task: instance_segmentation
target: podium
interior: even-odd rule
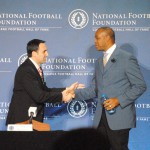
[[[35,120],[32,120],[33,129],[37,131],[50,131],[50,125],[45,123],[39,122]],[[22,124],[29,124],[29,120],[27,120],[27,121],[19,123],[16,123],[21,125]]]
[[[34,131],[32,130],[41,131],[50,131],[50,125],[45,123],[39,122],[35,120],[34,121],[33,119],[31,124],[29,120],[26,121],[14,124],[12,124],[8,125],[8,131]]]

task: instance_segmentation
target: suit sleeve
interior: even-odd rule
[[[62,90],[64,89],[60,89],[58,88],[59,89],[54,88],[50,89],[51,88],[46,88],[48,90],[45,90],[45,87],[42,85],[38,79],[38,78],[35,73],[35,72],[30,69],[23,69],[21,70],[20,71],[20,76],[21,74],[19,81],[22,85],[25,91],[36,103],[54,102],[61,102],[62,100],[62,95],[61,90]]]
[[[126,70],[125,69],[126,76],[128,79],[130,83],[130,85],[125,91],[122,95],[118,96],[118,99],[122,108],[123,108],[132,103],[139,97],[143,94],[146,89],[146,84],[143,77],[141,72],[137,60],[134,56],[130,56],[127,61],[126,64],[125,68]]]
[[[85,89],[80,89],[76,90],[75,97],[77,100],[86,100],[96,97],[96,91],[97,93],[96,87],[96,83],[95,85],[96,80],[95,79],[95,74],[92,80],[92,82],[90,86],[91,87],[83,88]]]
[[[46,82],[45,85],[44,89],[49,92],[61,92],[67,88],[49,88],[46,86]]]

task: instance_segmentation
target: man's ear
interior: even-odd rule
[[[36,51],[32,51],[32,57],[34,57],[38,54],[37,53]]]
[[[106,37],[107,41],[110,41],[111,39],[111,38],[108,34]]]

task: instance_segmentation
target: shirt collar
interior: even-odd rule
[[[36,68],[38,70],[40,66],[30,57],[31,58],[29,58]]]
[[[105,52],[104,53],[111,55],[114,51],[116,48],[116,44],[114,44]]]

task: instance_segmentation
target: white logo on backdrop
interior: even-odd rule
[[[77,29],[81,29],[85,27],[88,23],[89,19],[88,15],[84,10],[80,9],[75,9],[77,10],[73,10],[69,15],[68,19],[69,23],[73,28]]]
[[[74,100],[70,102],[69,102],[67,106],[68,113],[73,117],[75,118],[79,118],[84,116],[86,114],[87,110],[87,104],[84,100],[80,101]]]
[[[26,60],[28,56],[27,57],[27,53],[26,53],[22,55],[21,55],[18,60],[18,66],[19,66]]]

